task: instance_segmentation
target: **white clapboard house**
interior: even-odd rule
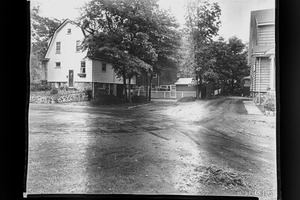
[[[254,98],[259,100],[261,96],[268,93],[275,94],[275,43],[275,9],[268,9],[266,10],[259,10],[251,12],[250,30],[249,47],[249,55],[248,62],[251,68],[250,71],[250,95]]]
[[[67,19],[56,30],[48,42],[48,48],[45,56],[42,62],[43,80],[56,87],[60,87],[62,86],[70,88],[75,88],[79,90],[88,89],[92,89],[97,92],[108,94],[121,95],[123,94],[123,79],[117,77],[111,63],[106,62],[104,59],[87,57],[87,51],[81,51],[80,47],[84,38],[88,33],[72,21]],[[130,82],[134,85],[136,81],[134,77]]]

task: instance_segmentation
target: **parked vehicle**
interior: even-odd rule
[[[169,85],[161,85],[159,89],[161,91],[170,91],[170,87],[172,86]]]

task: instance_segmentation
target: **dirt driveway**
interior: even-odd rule
[[[31,104],[29,114],[29,159],[27,189],[27,193],[145,193],[219,195],[237,195],[258,196],[264,199],[272,199],[276,197],[276,152],[275,117],[248,115],[240,98],[222,98],[212,100],[183,103],[160,101],[138,107],[91,107],[87,105],[62,104],[52,105]]]

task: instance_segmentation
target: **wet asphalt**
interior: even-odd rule
[[[216,187],[199,181],[199,166],[218,166],[224,169],[231,169],[238,173],[250,175],[249,182],[254,185],[248,188],[264,185],[271,180],[271,188],[275,187],[275,147],[274,136],[259,136],[255,128],[249,131],[248,122],[256,118],[249,119],[246,112],[235,112],[240,106],[240,100],[221,99],[210,102],[199,102],[179,103],[172,101],[153,102],[149,104],[137,107],[112,107],[104,106],[100,107],[82,106],[63,104],[31,104],[29,111],[29,143],[27,183],[27,193],[122,193],[165,194],[204,194],[211,193]],[[235,192],[228,189],[227,193],[217,192],[215,194],[231,194]],[[266,131],[275,131],[274,126]],[[260,123],[256,124],[258,130]],[[231,125],[227,120],[232,120]],[[261,176],[261,180],[256,180]]]

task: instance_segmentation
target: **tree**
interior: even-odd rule
[[[201,92],[202,84],[205,79],[209,79],[210,77],[215,76],[213,69],[212,71],[213,62],[210,50],[213,36],[216,36],[218,32],[220,24],[221,23],[219,19],[221,14],[221,9],[217,3],[210,4],[207,0],[188,0],[186,6],[186,14],[185,18],[186,20],[186,24],[185,32],[189,38],[187,38],[189,45],[189,58],[190,62],[188,63],[189,67],[193,69],[193,76],[195,77],[197,89],[197,99],[199,96],[199,89]]]
[[[241,81],[243,77],[249,75],[249,68],[247,64],[247,52],[246,45],[242,43],[242,41],[236,37],[231,37],[226,43],[222,37],[215,43],[213,49],[216,60],[214,69],[222,83],[224,92],[232,94],[240,94],[242,88]]]
[[[40,65],[41,61],[40,61],[44,56],[46,52],[47,48],[47,42],[54,33],[57,28],[61,23],[60,21],[56,19],[52,19],[45,17],[40,16],[39,10],[39,6],[34,6],[31,11],[31,45],[30,66],[30,77],[31,81],[34,81],[39,80],[40,76]]]
[[[83,42],[83,48],[88,50],[88,56],[101,57],[111,61],[116,72],[119,76],[123,78],[123,84],[126,89],[126,79],[130,81],[133,76],[139,74],[143,74],[147,79],[150,74],[150,83],[153,73],[153,69],[158,72],[162,67],[162,62],[167,65],[167,61],[173,61],[172,54],[176,51],[172,48],[176,45],[176,39],[177,35],[174,29],[177,25],[171,17],[165,12],[159,10],[156,0],[94,0],[84,5],[82,15],[80,19],[80,24],[89,34]],[[127,97],[126,90],[125,91],[125,97]],[[131,100],[129,93],[129,101]]]
[[[176,70],[180,58],[178,50],[179,50],[181,37],[180,33],[178,30],[179,25],[175,17],[165,10],[157,10],[154,16],[155,18],[156,28],[150,32],[150,40],[156,50],[157,55],[157,59],[153,62],[153,71],[158,74],[162,75],[168,71]],[[151,85],[153,74],[150,73],[150,86]],[[149,96],[149,102],[151,99],[151,87],[150,87]]]
[[[83,48],[88,50],[89,56],[100,56],[112,61],[116,73],[123,78],[125,98],[127,98],[126,89],[126,79],[129,79],[129,90],[130,92],[130,79],[135,75],[144,71],[153,71],[151,64],[157,59],[157,55],[149,39],[149,34],[147,34],[153,27],[152,12],[156,6],[156,1],[152,0],[135,1],[125,0],[93,0],[84,6],[84,11],[80,20],[81,26],[91,34],[83,41]],[[131,100],[129,92],[129,102]]]

